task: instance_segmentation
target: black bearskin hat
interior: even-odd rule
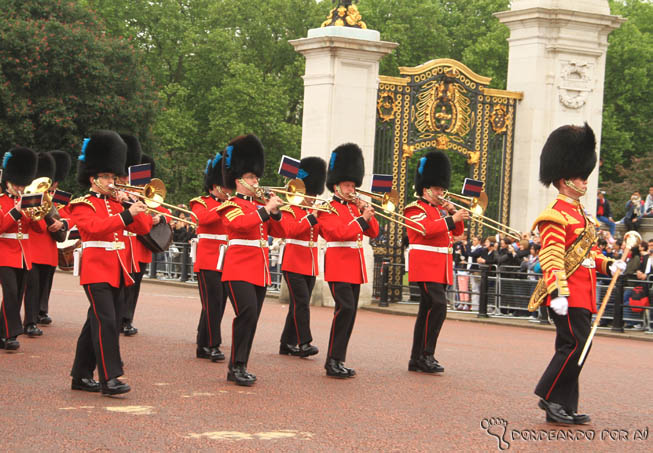
[[[250,172],[254,173],[258,178],[262,177],[264,168],[264,148],[258,137],[252,134],[240,136],[230,141],[224,153],[224,158],[221,159],[222,163],[223,181],[226,187],[230,189],[236,189],[235,181],[246,173]]]
[[[423,193],[423,189],[433,186],[441,187],[445,189],[449,189],[451,177],[451,165],[448,156],[442,151],[432,151],[420,158],[416,170],[414,183],[417,195],[421,197]]]
[[[306,190],[306,194],[315,196],[316,195],[320,195],[324,192],[326,175],[326,163],[322,158],[316,157],[308,157],[301,159],[298,177],[303,180]]]
[[[90,187],[90,183],[89,178],[100,173],[112,173],[116,175],[120,175],[124,173],[127,153],[127,146],[118,133],[108,130],[99,130],[94,132],[89,139],[85,139],[78,161],[77,176],[78,183],[84,187]]]
[[[124,172],[120,176],[124,176],[128,175],[128,171],[129,167],[140,164],[142,159],[142,151],[140,143],[137,137],[127,134],[119,134],[123,140],[127,145],[127,155]]]
[[[70,154],[64,151],[55,150],[50,152],[55,161],[56,165],[56,169],[54,178],[54,182],[60,182],[64,180],[67,176],[70,171],[72,162]]]
[[[140,165],[141,164],[150,164],[151,170],[151,177],[155,179],[155,163],[154,158],[150,156],[142,153]]]
[[[208,193],[213,189],[213,185],[224,186],[224,183],[222,171],[222,164],[223,152],[218,152],[215,157],[208,160],[204,173],[204,190]]]
[[[561,179],[567,179],[580,178],[587,179],[595,167],[597,160],[597,155],[595,151],[596,142],[594,132],[586,122],[583,126],[564,125],[558,128],[550,134],[541,152],[540,160],[539,181],[548,188],[552,183]]]
[[[326,182],[326,186],[330,191],[334,192],[334,186],[344,181],[353,181],[356,187],[360,187],[364,176],[364,164],[362,151],[358,145],[352,143],[348,143],[339,146],[332,152],[329,165]]]
[[[18,147],[20,148],[14,148],[4,154],[2,165],[3,171],[2,182],[10,182],[15,185],[22,186],[27,186],[34,180],[37,169],[37,162],[38,160],[37,153],[28,148]]]
[[[48,152],[39,152],[38,155],[37,171],[35,177],[36,178],[44,177],[48,178],[54,182],[54,179],[56,171],[56,162],[52,155]]]

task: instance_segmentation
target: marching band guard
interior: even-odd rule
[[[317,246],[319,227],[316,215],[311,211],[312,201],[305,197],[303,203],[305,207],[293,206],[285,206],[281,208],[287,232],[285,244],[283,249],[281,270],[288,286],[290,298],[285,325],[280,340],[280,354],[304,357],[315,355],[319,352],[316,346],[311,345],[312,337],[310,327],[310,300],[318,271],[318,250]],[[324,193],[326,174],[326,162],[318,157],[308,157],[301,160],[298,177],[304,181],[307,196],[315,197]]]
[[[242,386],[252,386],[256,380],[256,376],[246,371],[258,320],[266,292],[266,286],[271,283],[269,267],[268,233],[278,237],[285,237],[285,231],[281,221],[282,217],[279,208],[283,203],[278,196],[271,194],[265,205],[256,204],[256,187],[264,169],[264,151],[263,146],[257,137],[251,134],[233,139],[226,148],[222,162],[223,177],[226,187],[236,191],[234,196],[220,205],[218,210],[223,218],[229,239],[224,261],[222,278],[236,315],[232,325],[232,345],[227,380]]]
[[[31,250],[29,238],[31,232],[41,230],[41,226],[38,222],[31,220],[21,208],[21,198],[23,190],[34,178],[37,168],[37,154],[29,148],[14,148],[4,154],[2,165],[3,170],[1,187],[4,193],[0,194],[0,254],[2,261],[0,268],[0,282],[2,286],[2,301],[0,313],[0,349],[16,350],[21,346],[16,338],[24,332],[20,316],[21,305],[27,279],[27,273],[31,268]]]
[[[56,267],[58,263],[58,252],[56,243],[53,239],[49,245],[53,250],[53,255],[55,258],[53,264],[43,268],[41,272],[45,269],[45,276],[41,274],[41,282],[39,286],[41,293],[37,323],[43,325],[48,325],[52,323],[52,319],[49,315],[49,299]],[[68,175],[72,164],[70,154],[64,151],[59,150],[49,151],[55,162],[55,172],[51,189],[51,195],[58,189],[59,183],[63,181]],[[48,227],[48,231],[52,233],[62,229],[57,222],[53,222],[53,224]],[[69,227],[68,222],[62,219],[63,227],[66,232]],[[64,206],[58,204],[53,200],[56,210],[64,209]],[[49,234],[50,238],[53,235]]]
[[[441,151],[432,151],[421,158],[415,174],[415,193],[421,198],[405,207],[404,215],[412,220],[407,223],[423,230],[423,234],[407,228],[409,244],[408,251],[408,277],[410,282],[416,282],[420,289],[420,303],[414,329],[412,350],[408,370],[429,373],[443,372],[444,368],[434,357],[438,337],[447,313],[446,286],[453,284],[453,237],[461,235],[464,230],[464,221],[470,216],[466,210],[456,210],[454,206],[441,198],[445,190],[449,188],[451,175],[451,166],[447,155]]]
[[[224,313],[227,296],[222,280],[222,263],[227,243],[227,236],[222,214],[218,210],[219,206],[229,197],[224,188],[222,172],[222,153],[218,152],[214,158],[208,160],[204,175],[204,188],[208,195],[194,198],[190,202],[190,208],[197,215],[198,223],[194,270],[197,274],[199,292],[202,305],[202,309],[198,325],[196,357],[218,362],[226,360],[223,352],[219,349],[222,342],[221,329],[221,323]]]
[[[335,305],[325,366],[327,376],[338,378],[349,378],[355,376],[355,370],[344,366],[348,343],[354,326],[361,284],[367,282],[367,275],[362,244],[363,236],[375,238],[379,233],[379,225],[374,216],[374,209],[355,195],[355,189],[362,184],[364,173],[364,163],[361,149],[352,143],[339,146],[332,152],[326,179],[326,187],[334,193],[330,206],[335,212],[319,214],[320,233],[327,242],[327,248],[325,256],[325,279],[328,283]]]
[[[126,195],[121,192],[113,193],[110,187],[114,183],[116,175],[123,174],[126,158],[127,146],[116,132],[100,130],[93,133],[90,139],[85,140],[78,163],[77,183],[90,188],[90,193],[83,197],[71,201],[69,210],[71,219],[76,225],[81,235],[83,251],[81,261],[80,283],[84,288],[90,304],[86,321],[79,336],[74,362],[71,373],[73,390],[96,392],[100,391],[105,395],[115,395],[125,393],[131,390],[130,386],[117,378],[123,374],[119,348],[117,318],[119,311],[122,284],[133,284],[124,253],[125,247],[121,234],[124,229],[139,234],[146,234],[151,228],[154,219],[145,213],[146,207],[141,201],[133,203],[126,209],[121,202],[126,200]],[[100,384],[93,379],[93,372],[97,365]]]
[[[31,337],[41,336],[44,332],[36,325],[39,319],[39,313],[43,299],[49,298],[54,270],[58,262],[58,253],[55,241],[49,231],[58,231],[63,228],[67,228],[66,224],[60,220],[52,219],[53,225],[47,226],[45,220],[39,220],[42,232],[33,232],[29,238],[32,262],[32,268],[27,275],[27,283],[24,301],[24,318],[23,322],[25,334]],[[56,170],[56,162],[53,156],[47,152],[42,152],[38,154],[37,172],[35,178],[47,178],[54,182]]]
[[[620,267],[625,268],[625,263],[615,263],[601,254],[596,245],[596,222],[585,210],[578,199],[586,193],[587,179],[596,165],[595,138],[592,130],[586,123],[582,127],[569,125],[560,127],[552,132],[545,143],[540,158],[540,182],[547,187],[553,184],[559,193],[555,201],[544,210],[535,221],[532,229],[538,228],[541,238],[542,247],[539,255],[543,276],[531,297],[529,309],[534,310],[542,303],[549,307],[549,313],[556,326],[555,353],[534,391],[540,398],[539,407],[546,411],[546,422],[566,424],[583,424],[591,422],[588,414],[578,414],[579,377],[582,367],[578,363],[581,352],[591,329],[592,314],[596,312],[596,271],[608,275]]]

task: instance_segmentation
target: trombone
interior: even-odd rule
[[[395,216],[414,223],[410,218],[396,212],[395,211],[398,204],[399,198],[398,192],[394,189],[388,192],[381,194],[356,189],[355,194],[355,198],[360,198],[360,195],[365,195],[374,200],[380,201],[380,204],[369,202],[373,207],[378,208],[390,214],[390,215],[379,213],[376,214],[388,220],[413,230],[425,236],[425,232],[424,228],[418,228],[401,221],[392,216]]]
[[[286,199],[286,205],[295,206],[305,209],[313,209],[324,212],[332,212],[331,209],[319,205],[317,206],[302,205],[305,199],[316,199],[318,198],[306,195],[305,184],[300,178],[289,180],[286,186],[278,187],[254,186],[254,190],[258,201],[264,203],[269,194],[273,193],[277,195],[284,195]]]
[[[146,205],[150,214],[162,215],[168,218],[183,222],[197,228],[198,224],[198,219],[195,213],[189,210],[177,207],[164,201],[167,191],[162,180],[154,177],[149,183],[142,187],[123,184],[109,184],[109,189],[116,191],[121,191],[129,195],[135,196],[142,200]],[[190,216],[194,217],[195,221],[189,220],[163,212],[160,212],[154,209],[160,206],[165,206],[178,211],[184,212]]]
[[[488,195],[482,191],[478,198],[465,196],[445,191],[443,195],[438,198],[442,201],[450,203],[459,209],[463,209],[469,212],[472,220],[477,222],[485,226],[520,241],[521,237],[519,231],[498,221],[483,215],[488,204]],[[464,204],[464,206],[451,200],[452,198]]]

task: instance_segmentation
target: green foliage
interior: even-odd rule
[[[76,158],[83,138],[97,128],[113,129],[146,135],[156,107],[151,80],[140,66],[138,55],[129,40],[105,35],[102,23],[95,15],[74,3],[54,0],[6,0],[0,13],[0,149],[5,150],[17,144],[43,150],[59,149],[67,150]]]

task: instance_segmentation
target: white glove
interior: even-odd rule
[[[614,263],[609,267],[610,272],[614,275],[618,269],[619,269],[622,274],[626,269],[626,265],[627,266],[625,262],[619,260],[619,261],[612,262]]]
[[[562,296],[551,299],[550,306],[554,311],[557,315],[563,316],[567,315],[568,311],[568,302],[567,297]]]

